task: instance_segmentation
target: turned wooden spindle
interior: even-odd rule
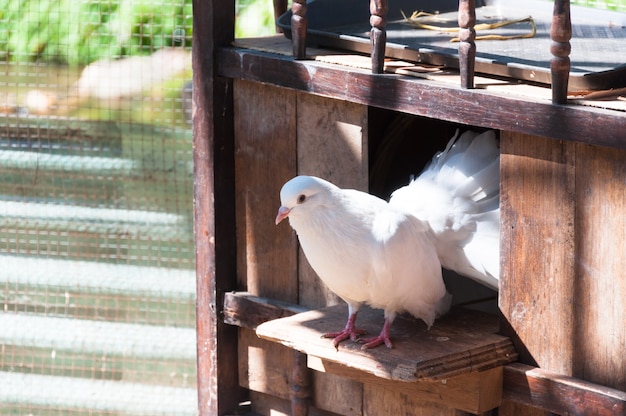
[[[378,74],[383,73],[386,43],[386,26],[387,22],[386,18],[388,10],[388,0],[370,0],[370,11],[371,15],[370,19],[371,29],[370,36],[372,69],[372,73]]]
[[[275,21],[277,21],[280,16],[287,11],[287,0],[273,0],[274,16]],[[282,29],[280,27],[276,26],[276,32],[278,33],[282,33]]]
[[[298,351],[294,351],[294,359],[291,377],[290,395],[291,401],[291,416],[307,416],[308,410],[310,395],[311,376],[307,364],[307,355]]]
[[[552,41],[550,51],[553,56],[551,60],[550,65],[552,80],[552,102],[556,104],[565,104],[567,101],[567,95],[570,66],[570,59],[569,57],[571,50],[570,40],[572,35],[570,12],[570,0],[555,0],[550,35]]]
[[[459,30],[459,47],[458,51],[459,57],[459,66],[461,81],[461,87],[468,89],[474,88],[474,71],[475,65],[476,47],[475,43],[476,33],[474,28],[476,21],[475,4],[475,0],[459,0],[458,18]]]
[[[291,25],[292,42],[294,59],[305,59],[306,55],[306,36],[308,21],[307,23],[306,10],[307,12],[306,0],[293,0],[291,10],[292,10]]]

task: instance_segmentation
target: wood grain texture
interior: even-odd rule
[[[307,94],[298,93],[297,98],[297,156],[298,175],[314,175],[330,181],[340,187],[368,191],[367,107]],[[312,308],[340,303],[339,298],[327,289],[309,265],[302,251],[299,258],[299,304]],[[284,228],[288,228],[286,224],[280,225]]]
[[[573,374],[577,377],[626,392],[626,281],[624,277],[626,272],[626,151],[580,144],[576,149],[576,248],[575,319],[574,326],[576,330],[573,341],[575,345]]]
[[[504,399],[527,405],[536,408],[544,409],[557,414],[588,415],[606,416],[626,414],[626,392],[587,382],[548,371],[517,363],[505,366],[504,372]],[[503,413],[508,416],[513,413]]]
[[[362,382],[364,387],[363,398],[363,414],[381,414],[378,412],[388,406],[395,407],[397,412],[388,414],[412,414],[449,415],[459,411],[477,414],[485,412],[496,407],[500,404],[502,395],[502,367],[494,368],[480,372],[471,373],[436,382],[408,382],[386,379],[361,371],[349,366],[309,356],[309,366],[318,371],[350,378]],[[398,400],[394,405],[390,405],[389,401]]]
[[[258,338],[253,330],[241,328],[239,332],[238,352],[239,360],[238,364],[239,376],[241,386],[252,391],[268,394],[286,400],[290,400],[290,378],[292,367],[293,350]],[[253,402],[252,407],[256,410],[257,404]]]
[[[508,338],[495,334],[499,327],[497,317],[479,312],[462,309],[456,309],[437,321],[429,331],[423,322],[403,317],[396,318],[390,332],[395,346],[391,349],[380,348],[362,351],[360,343],[345,342],[336,351],[330,340],[319,337],[324,333],[344,326],[347,307],[342,304],[264,323],[256,328],[257,333],[261,338],[276,342],[318,358],[352,368],[379,378],[395,381],[414,382],[425,380],[434,381],[497,367],[516,360],[517,354]],[[382,323],[382,311],[365,308],[359,313],[360,326],[370,333],[377,333]]]
[[[364,415],[404,415],[409,414],[412,416],[430,416],[434,415],[445,416],[457,416],[456,410],[443,404],[425,400],[420,394],[414,394],[406,393],[390,387],[383,387],[371,384],[366,384],[364,392],[365,403],[364,404]]]
[[[215,57],[216,47],[230,44],[233,40],[234,26],[234,4],[218,6],[216,1],[194,1],[193,6],[193,120],[194,197],[194,228],[196,252],[197,296],[196,314],[198,406],[200,415],[224,415],[228,410],[236,409],[243,396],[238,386],[237,372],[233,371],[237,364],[236,344],[237,340],[236,329],[226,325],[221,321],[222,296],[224,292],[234,289],[236,284],[235,272],[234,194],[232,80],[221,78],[215,73]]]
[[[506,332],[514,340],[522,362],[537,365],[543,370],[624,391],[626,387],[626,356],[623,352],[626,347],[626,281],[622,278],[626,265],[626,151],[577,143],[560,142],[525,135],[501,133],[501,147],[502,269],[500,295],[500,307],[509,326]]]
[[[457,86],[395,75],[378,76],[362,70],[312,61],[294,61],[289,58],[274,54],[235,48],[223,48],[219,50],[218,72],[224,76],[252,80],[295,89],[342,100],[464,124],[541,136],[549,138],[622,148],[626,148],[626,114],[618,111],[604,110],[575,105],[567,106],[555,106],[549,101],[496,93],[478,89],[468,90]]]
[[[575,205],[574,144],[520,134],[501,132],[501,252],[502,260],[499,303],[500,309],[512,329],[506,333],[512,337],[520,354],[520,361],[571,376],[573,369],[574,347],[572,340],[574,329],[574,314],[575,244],[574,225]]]
[[[224,321],[230,325],[234,325],[240,327],[254,329],[259,325],[270,320],[276,319],[307,311],[308,309],[289,303],[273,299],[257,297],[247,292],[237,292],[233,291],[225,294],[223,311],[224,317]]]
[[[274,221],[280,203],[279,192],[284,183],[296,174],[296,97],[293,91],[245,81],[236,81],[234,85],[235,138],[236,195],[237,253],[237,273],[240,287],[255,295],[268,297],[294,303],[298,301],[297,254],[296,236],[286,225],[276,226]]]

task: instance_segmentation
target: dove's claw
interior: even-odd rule
[[[363,340],[364,344],[362,345],[361,349],[370,349],[378,346],[384,343],[387,347],[388,348],[393,348],[393,344],[391,342],[389,338],[386,338],[381,335],[380,336],[373,338]]]
[[[393,344],[390,340],[390,330],[391,322],[389,319],[385,319],[383,327],[379,336],[377,337],[367,339],[363,340],[364,344],[361,349],[368,349],[376,347],[384,343],[388,348],[393,348]]]
[[[333,338],[333,345],[336,349],[338,347],[339,343],[349,338],[354,342],[358,341],[360,335],[366,334],[365,330],[355,328],[356,313],[349,316],[348,321],[345,327],[342,331],[338,332],[326,333],[321,336],[324,338]]]
[[[366,331],[364,330],[353,328],[349,329],[347,328],[339,332],[326,333],[321,336],[324,338],[333,338],[333,344],[336,348],[339,343],[349,338],[354,342],[358,341],[360,335],[366,334]]]

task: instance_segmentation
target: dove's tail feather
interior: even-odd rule
[[[494,131],[488,131],[480,134],[468,130],[459,137],[457,133],[449,142],[444,151],[436,154],[420,175],[408,185],[396,191],[392,196],[390,203],[409,211],[420,219],[429,223],[434,232],[437,251],[443,266],[497,290],[499,274],[499,150]]]

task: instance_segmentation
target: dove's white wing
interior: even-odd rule
[[[435,236],[435,244],[440,259],[443,266],[465,276],[472,278],[493,289],[498,290],[499,267],[499,151],[494,131],[490,131],[480,134],[468,131],[459,138],[453,137],[444,151],[436,155],[420,176],[406,186],[395,191],[390,200],[390,204],[408,211],[431,226]]]
[[[441,265],[432,242],[432,233],[428,225],[409,214],[396,210],[388,209],[378,215],[372,227],[378,247],[371,263],[373,272],[368,285],[370,289],[370,304],[375,307],[384,309],[386,316],[392,319],[396,313],[408,312],[424,321],[430,327],[437,316],[447,311],[449,303],[442,277]]]

